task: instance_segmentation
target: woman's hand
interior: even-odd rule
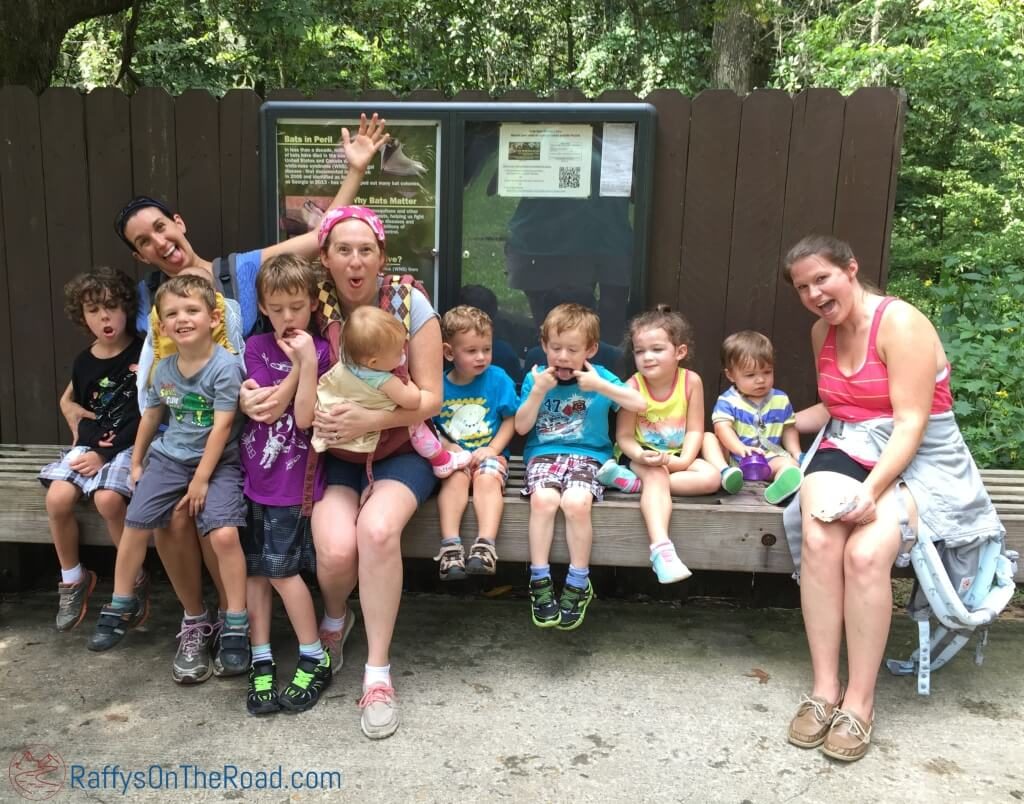
[[[247,416],[254,421],[262,423],[271,423],[274,405],[269,400],[274,390],[274,386],[261,387],[253,379],[247,379],[242,383],[239,396],[239,408]]]
[[[335,405],[328,411],[316,410],[314,417],[314,426],[316,433],[329,444],[343,443],[363,435],[380,429],[372,412],[352,403],[345,403]]]
[[[877,517],[876,504],[875,498],[867,489],[862,486],[856,497],[856,504],[854,508],[846,514],[840,518],[840,521],[847,524],[857,526],[866,525],[874,521]]]
[[[360,172],[364,172],[375,154],[382,149],[390,139],[390,135],[385,133],[386,121],[379,119],[375,112],[370,119],[364,114],[360,114],[360,125],[355,137],[351,137],[348,128],[342,128],[342,144],[346,159],[350,168]]]

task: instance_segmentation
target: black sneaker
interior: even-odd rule
[[[232,626],[225,624],[219,634],[219,642],[214,660],[214,673],[219,677],[237,676],[248,672],[251,660],[248,624],[241,626]]]
[[[281,710],[276,684],[276,666],[271,660],[270,662],[255,662],[250,669],[248,679],[248,691],[246,701],[247,712],[253,715],[263,715],[277,712]]]
[[[281,709],[289,713],[298,713],[308,710],[316,704],[322,692],[329,686],[332,676],[330,653],[325,652],[323,659],[318,661],[307,656],[300,656],[293,679],[281,693],[279,697]]]
[[[92,651],[106,651],[119,643],[128,629],[141,625],[146,619],[148,615],[148,605],[142,606],[137,599],[132,607],[127,609],[119,609],[110,604],[103,606],[100,613],[94,633],[87,645],[88,649]]]
[[[559,604],[555,598],[553,583],[550,577],[530,581],[529,586],[533,623],[540,628],[549,628],[557,626],[560,621]]]
[[[557,627],[561,630],[573,630],[579,627],[584,620],[587,608],[595,596],[592,585],[588,579],[586,588],[582,589],[568,584],[564,586],[559,607],[560,618]]]

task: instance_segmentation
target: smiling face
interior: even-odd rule
[[[679,362],[685,359],[688,349],[686,344],[674,345],[665,329],[661,327],[654,327],[635,332],[632,336],[634,360],[638,371],[649,382],[659,383],[670,380],[676,376]]]
[[[133,214],[126,223],[124,229],[125,238],[132,244],[134,258],[154,266],[169,276],[174,276],[194,263],[196,258],[191,246],[185,234],[186,228],[183,219],[177,214],[169,218],[156,207],[143,207]]]
[[[333,280],[343,309],[350,309],[363,304],[372,304],[377,294],[377,277],[384,268],[386,257],[373,232],[367,224],[356,218],[349,218],[336,224],[331,231],[320,253],[321,262]]]
[[[196,295],[181,296],[169,291],[160,299],[159,312],[162,331],[179,347],[201,347],[213,341],[213,331],[220,321],[220,314],[217,308],[211,309],[202,298]]]
[[[316,303],[304,290],[280,290],[269,293],[259,305],[261,312],[268,317],[274,330],[275,335],[279,338],[294,330],[304,330],[308,328],[312,312],[315,307]]]
[[[725,369],[726,376],[743,396],[755,403],[760,403],[772,390],[774,383],[774,366],[770,364],[748,362],[744,364],[736,364]]]
[[[795,262],[790,269],[791,282],[799,295],[802,304],[808,309],[834,326],[847,318],[852,310],[857,296],[855,290],[858,283],[856,279],[858,268],[856,260],[852,260],[846,268],[834,264],[820,256],[812,255]]]
[[[127,323],[127,314],[123,307],[106,292],[102,298],[85,298],[82,303],[82,311],[85,324],[101,347],[112,347],[125,339]]]
[[[589,343],[584,333],[577,329],[568,329],[557,332],[551,333],[548,339],[542,341],[542,347],[547,359],[548,366],[554,367],[557,379],[564,381],[575,377],[574,372],[583,368],[585,362],[594,356],[598,349],[598,343]]]
[[[444,343],[444,353],[445,359],[452,363],[457,376],[466,379],[472,379],[482,374],[492,362],[492,336],[490,332],[484,334],[474,330],[467,330],[451,336],[450,343]]]

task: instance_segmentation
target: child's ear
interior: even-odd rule
[[[599,349],[599,343],[595,343],[588,347],[586,354],[586,358],[589,362],[597,353]]]
[[[685,344],[681,344],[676,347],[676,361],[679,362],[684,361],[688,353],[688,346]]]
[[[219,307],[215,307],[211,312],[211,320],[213,325],[216,326],[220,324],[222,319],[222,315],[221,311]]]
[[[729,367],[724,367],[723,371],[727,379],[730,383],[735,384],[735,379],[731,370]]]
[[[445,360],[449,362],[453,362],[454,354],[452,347],[449,343],[443,343],[442,346],[443,356]]]

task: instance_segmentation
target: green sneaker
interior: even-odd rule
[[[560,617],[558,603],[555,597],[551,576],[530,582],[529,590],[531,605],[531,612],[533,623],[539,628],[550,628],[559,625]]]
[[[272,662],[255,662],[251,667],[248,678],[248,691],[246,701],[247,711],[253,715],[263,715],[277,712],[281,710],[276,684],[276,665]]]
[[[790,466],[780,472],[773,482],[765,489],[764,498],[769,504],[776,505],[781,504],[799,490],[803,479],[802,471],[798,467]]]
[[[584,620],[587,608],[595,596],[592,585],[588,579],[586,588],[582,589],[566,584],[563,590],[559,606],[560,617],[556,627],[560,630],[573,630],[579,627]]]
[[[744,482],[742,472],[738,467],[730,466],[721,471],[721,488],[730,494],[736,494],[743,488]]]
[[[300,656],[293,679],[279,695],[279,701],[282,710],[289,713],[298,713],[308,710],[316,704],[323,691],[329,686],[332,676],[331,655],[325,651],[324,658],[319,661],[305,656]]]

